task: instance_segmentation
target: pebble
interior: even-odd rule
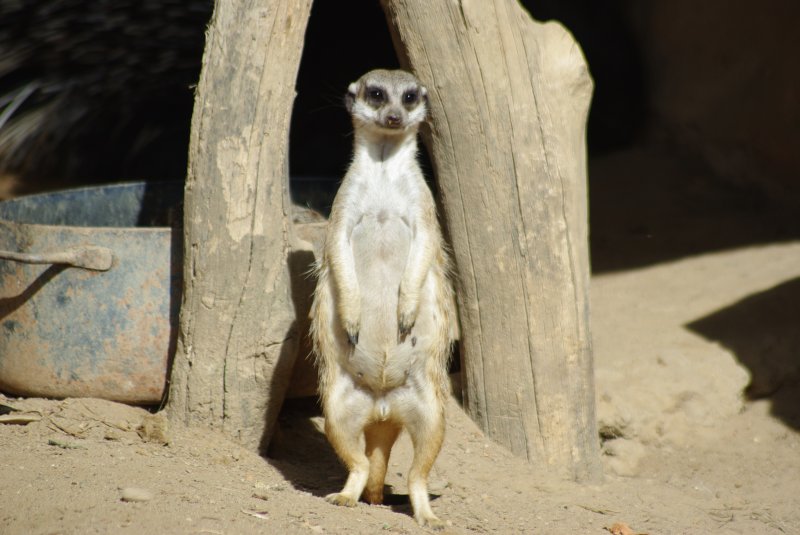
[[[134,487],[126,487],[121,489],[121,500],[128,502],[144,502],[153,499],[154,495],[150,490]]]

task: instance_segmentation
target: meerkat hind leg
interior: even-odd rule
[[[371,504],[382,504],[384,495],[384,482],[391,450],[401,431],[401,426],[391,422],[380,422],[369,425],[365,430],[366,448],[366,454],[369,460],[369,475],[363,496],[365,501]]]
[[[408,479],[408,489],[415,520],[420,524],[437,530],[445,528],[445,523],[438,518],[431,509],[427,483],[428,475],[441,448],[444,436],[445,424],[442,412],[432,407],[429,413],[421,412],[419,420],[407,427],[413,443],[414,455]]]
[[[363,420],[346,413],[327,412],[326,416],[325,425],[326,436],[337,454],[347,468],[349,472],[345,485],[339,493],[330,494],[325,498],[328,502],[336,505],[355,507],[367,483],[369,472],[369,460],[364,452],[360,438],[364,427]]]

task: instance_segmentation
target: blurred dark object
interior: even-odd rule
[[[190,120],[193,106],[193,85],[198,79],[204,44],[204,29],[212,13],[213,1],[129,0],[87,2],[71,0],[29,2],[4,0],[0,2],[0,179],[19,182],[17,193],[44,189],[42,182],[92,183],[139,178],[182,178],[185,174]]]

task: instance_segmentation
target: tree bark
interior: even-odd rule
[[[288,265],[293,234],[288,193],[288,135],[296,79],[311,0],[253,0],[246,2],[217,2],[209,30],[192,121],[189,166],[185,192],[184,287],[177,351],[171,372],[168,411],[173,421],[219,428],[251,449],[267,447],[289,381],[300,335],[296,329]]]
[[[429,145],[456,263],[465,383],[464,400],[467,411],[486,433],[518,455],[552,467],[575,480],[591,480],[600,477],[599,444],[595,415],[592,356],[589,323],[589,259],[588,254],[585,126],[593,85],[581,52],[571,35],[556,23],[537,24],[514,0],[463,0],[444,2],[421,0],[382,0],[401,61],[430,88],[431,126]]]

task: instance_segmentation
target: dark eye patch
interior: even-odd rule
[[[419,99],[419,92],[415,89],[411,89],[413,90],[408,90],[403,94],[402,98],[403,104],[408,105],[412,105],[417,103]]]
[[[368,101],[372,104],[381,104],[385,102],[386,98],[386,93],[382,88],[374,86],[366,87],[366,97]]]

